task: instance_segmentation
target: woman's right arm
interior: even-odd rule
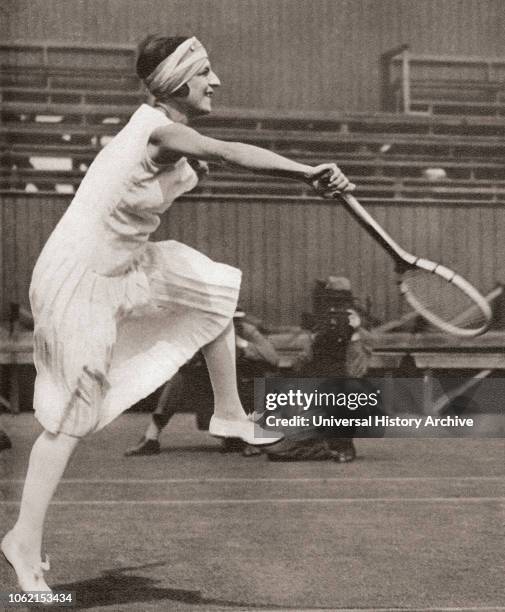
[[[182,156],[237,166],[254,172],[304,181],[312,185],[319,194],[329,198],[336,191],[352,191],[354,186],[334,163],[321,164],[315,167],[299,163],[266,149],[252,145],[236,142],[224,141],[204,136],[185,125],[177,123],[154,130],[149,142],[150,155],[156,163],[167,163]]]

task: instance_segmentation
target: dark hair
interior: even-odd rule
[[[188,36],[168,37],[157,35],[148,35],[139,45],[136,66],[136,71],[139,78],[143,80],[152,73],[157,66],[167,57],[172,54],[179,45],[189,38]],[[189,92],[187,85],[184,85],[172,95],[177,96],[186,96]]]

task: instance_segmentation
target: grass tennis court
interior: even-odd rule
[[[148,415],[127,414],[80,446],[50,509],[46,547],[53,564],[47,580],[54,589],[77,591],[77,609],[126,611],[179,610],[505,610],[503,540],[505,516],[504,439],[405,439],[357,440],[358,460],[351,464],[323,463],[269,463],[266,458],[220,454],[218,442],[196,429],[191,415],[176,415],[165,433],[161,456],[124,459],[123,451],[142,434]],[[0,455],[0,512],[2,532],[14,521],[30,447],[38,429],[31,415],[21,415],[4,421],[13,439],[14,449]],[[0,567],[1,590],[16,590],[14,574],[3,562]]]

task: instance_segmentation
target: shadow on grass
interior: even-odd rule
[[[79,610],[90,609],[112,606],[119,611],[131,606],[136,610],[142,609],[142,604],[153,604],[160,601],[160,609],[167,610],[177,603],[195,606],[202,606],[203,611],[213,606],[247,609],[283,609],[283,606],[271,605],[260,605],[249,602],[215,599],[204,597],[199,590],[192,590],[176,588],[165,588],[157,586],[158,581],[148,577],[124,573],[138,570],[142,570],[165,565],[161,563],[116,569],[103,572],[100,576],[76,582],[54,585],[53,592],[76,592],[76,603],[70,608]]]

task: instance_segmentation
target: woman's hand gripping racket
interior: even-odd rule
[[[350,193],[333,192],[332,196],[341,200],[348,211],[368,233],[393,259],[398,277],[398,284],[400,293],[410,306],[429,322],[443,331],[457,336],[470,337],[479,335],[486,331],[492,318],[492,311],[488,302],[469,282],[452,270],[440,264],[412,255],[399,246]]]

